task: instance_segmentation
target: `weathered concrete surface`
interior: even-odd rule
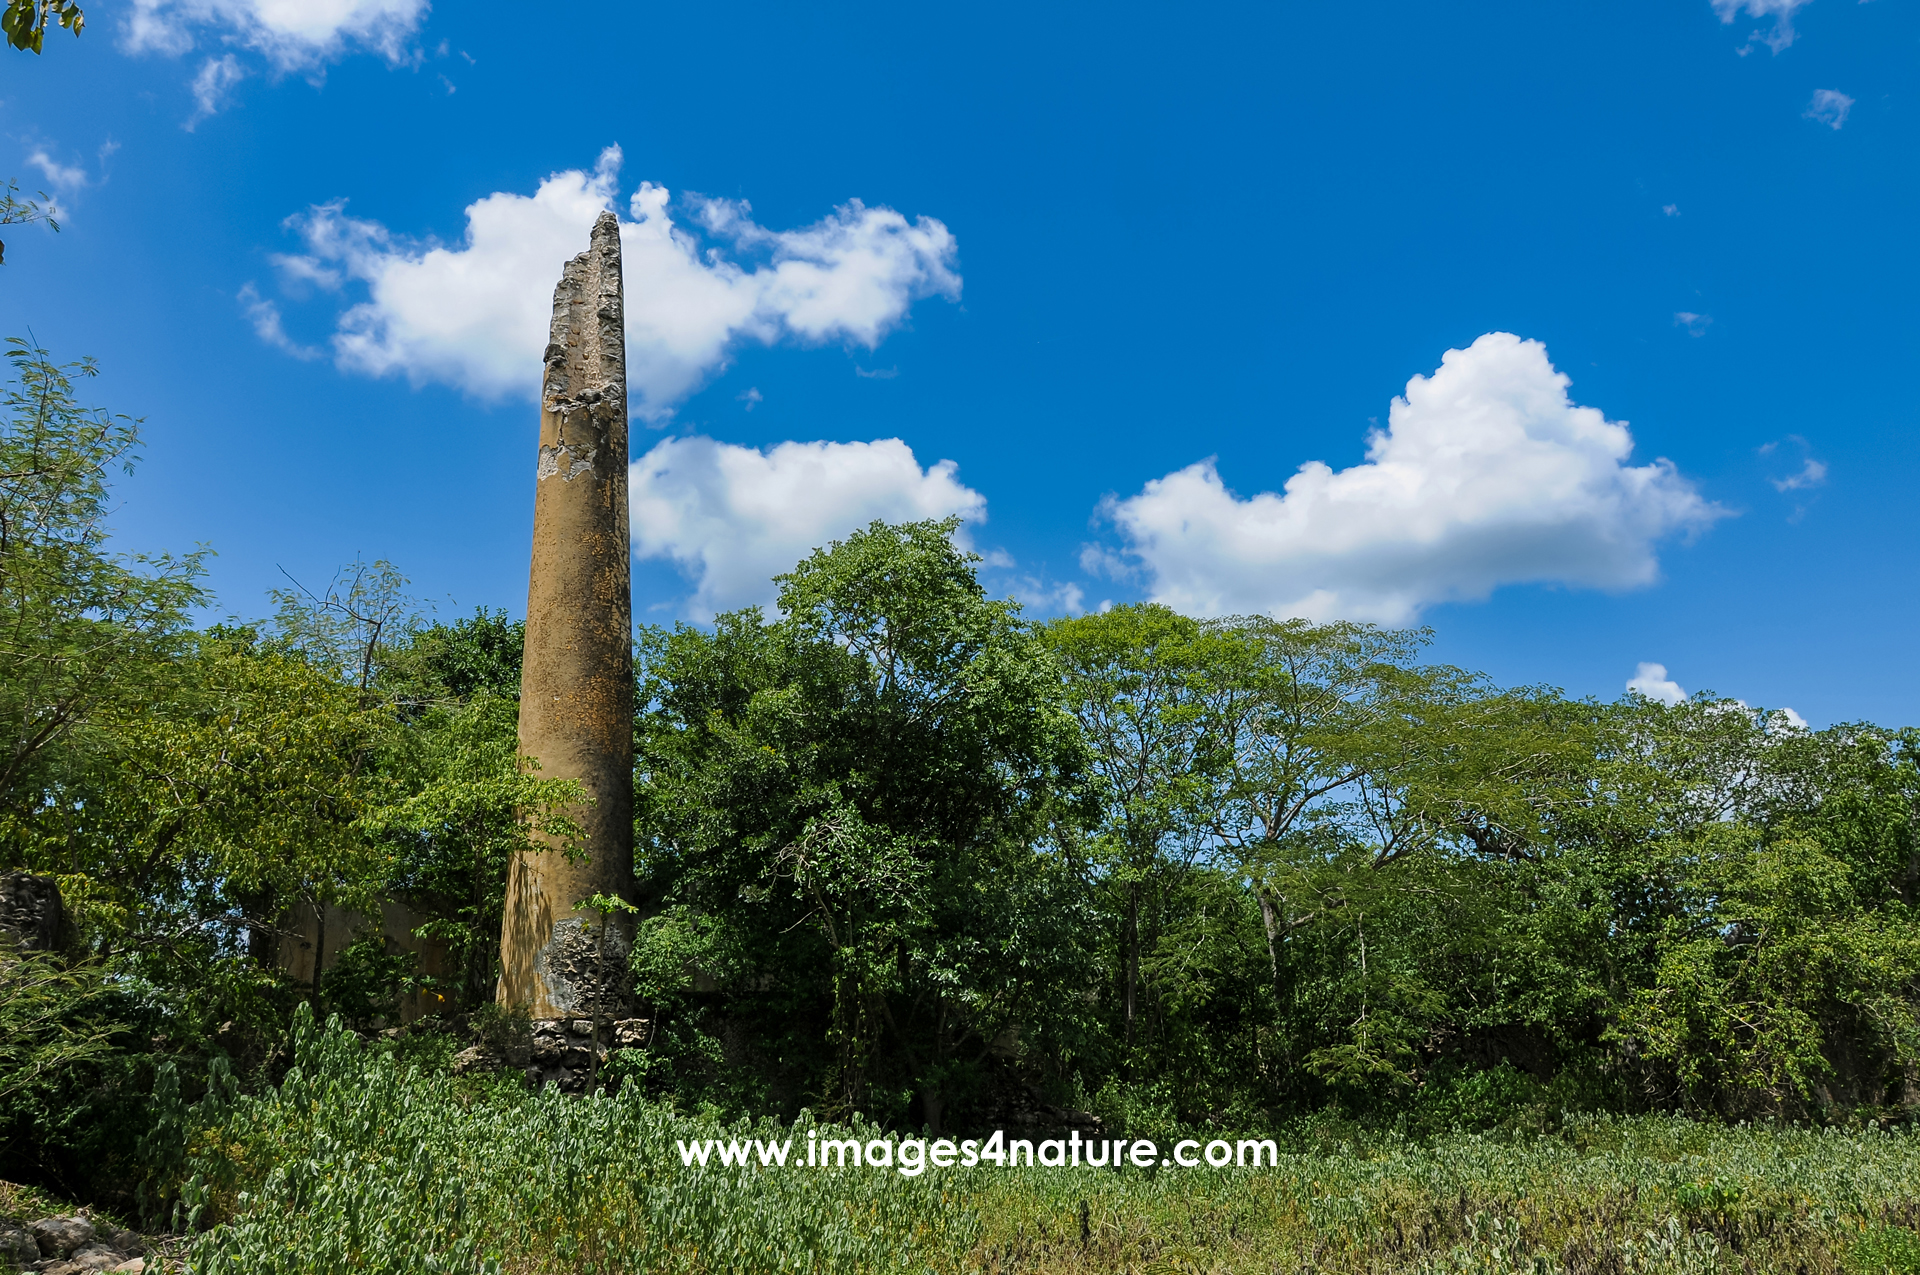
[[[415,930],[427,919],[401,904],[390,900],[381,902],[379,921],[330,903],[318,911],[306,902],[299,903],[281,919],[272,954],[277,965],[298,982],[313,985],[319,976],[334,966],[347,946],[363,938],[379,935],[388,954],[407,952],[414,956],[418,973],[442,980],[458,977],[460,970],[445,942],[416,935]],[[442,1013],[452,1007],[451,998],[441,992],[420,988],[404,995],[399,1002],[400,1023],[410,1023],[425,1015]]]
[[[556,850],[521,853],[510,867],[502,943],[501,1004],[526,1008],[534,1020],[626,1017],[627,960],[632,938],[631,917],[575,907],[597,893],[632,901],[632,714],[631,603],[628,521],[628,434],[622,281],[618,221],[607,212],[594,225],[589,250],[568,262],[556,290],[542,395],[533,541],[519,731],[520,751],[538,762],[541,777],[579,779],[594,802],[573,812],[586,831],[586,859],[572,863]]]

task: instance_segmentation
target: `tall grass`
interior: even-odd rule
[[[1457,1135],[1425,1146],[1394,1138],[1295,1145],[1276,1168],[1099,1175],[1045,1169],[999,1176],[983,1191],[984,1234],[960,1269],[1053,1271],[1638,1272],[1920,1270],[1920,1141],[1905,1133],[1710,1126],[1682,1119],[1581,1121],[1557,1136],[1507,1139]],[[1884,1250],[1883,1265],[1860,1264]]]
[[[807,1126],[721,1125],[679,1115],[630,1095],[579,1100],[504,1087],[478,1093],[443,1075],[410,1069],[344,1031],[299,1028],[295,1066],[278,1089],[206,1110],[190,1156],[185,1200],[206,1227],[192,1246],[193,1269],[211,1275],[463,1272],[1144,1272],[1499,1272],[1920,1271],[1920,1141],[1906,1133],[1714,1126],[1664,1119],[1587,1120],[1551,1137],[1450,1137],[1426,1146],[1391,1137],[1332,1140],[1296,1132],[1276,1169],[943,1169],[912,1179],[890,1170],[683,1166],[676,1141],[792,1137],[801,1162]]]

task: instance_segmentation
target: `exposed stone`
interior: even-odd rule
[[[651,1034],[650,1020],[642,1018],[619,1019],[613,1023],[613,1035],[612,1048],[616,1050],[642,1048],[649,1042]]]
[[[28,951],[52,951],[58,940],[62,910],[61,895],[53,878],[17,871],[0,874],[0,935]]]
[[[494,1070],[499,1064],[499,1060],[495,1054],[484,1045],[475,1045],[459,1052],[452,1058],[452,1070],[457,1075],[475,1071]]]
[[[42,1255],[35,1237],[22,1227],[9,1223],[0,1225],[0,1269],[9,1263],[15,1267],[23,1268],[40,1260]]]
[[[151,1256],[148,1240],[138,1232],[122,1229],[98,1230],[85,1214],[44,1218],[28,1224],[0,1217],[0,1271],[18,1269],[42,1275],[91,1275],[104,1271],[143,1272],[151,1268],[156,1274],[184,1270],[182,1263]],[[159,1247],[164,1250],[167,1242],[162,1240]]]
[[[106,1270],[121,1264],[126,1260],[126,1255],[108,1245],[96,1243],[83,1246],[74,1252],[69,1260],[76,1269],[82,1271],[99,1271]]]
[[[90,1220],[80,1216],[47,1217],[28,1223],[27,1228],[36,1241],[42,1257],[66,1258],[76,1250],[94,1241],[97,1232]]]
[[[584,830],[584,859],[540,849],[516,855],[510,868],[502,938],[499,1002],[527,1010],[535,1020],[585,1021],[589,1027],[630,1013],[632,915],[618,906],[606,911],[578,906],[592,896],[632,901],[632,706],[630,545],[628,531],[628,437],[623,294],[618,219],[608,212],[594,224],[589,250],[567,262],[556,290],[542,389],[531,564],[519,726],[520,753],[536,763],[540,777],[578,780],[593,801],[568,812]],[[536,1039],[527,1074],[552,1072],[556,1063]]]
[[[551,1019],[534,1021],[529,1064],[524,1073],[530,1086],[538,1089],[551,1084],[570,1094],[590,1093],[601,1087],[600,1071],[610,1051],[608,1043],[613,1034],[613,1024],[583,1019]]]

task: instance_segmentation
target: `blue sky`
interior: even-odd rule
[[[92,398],[146,419],[146,462],[120,489],[120,541],[143,551],[211,544],[221,613],[260,615],[283,570],[312,583],[357,554],[392,559],[443,612],[524,605],[536,418],[531,396],[551,283],[601,205],[624,217],[634,387],[636,611],[664,621],[765,599],[765,576],[867,518],[963,514],[991,584],[1045,614],[1155,596],[1197,613],[1262,610],[1432,625],[1440,659],[1609,698],[1637,675],[1833,720],[1920,721],[1913,535],[1920,16],[1907,0],[1669,0],[1661,4],[896,6],[577,6],[555,9],[395,0],[96,0],[85,35],[0,62],[0,145],[23,186],[57,196],[65,231],[13,228],[0,276],[4,329],[103,364]]]

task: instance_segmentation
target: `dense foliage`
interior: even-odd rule
[[[1566,1111],[1851,1120],[1910,1116],[1920,1099],[1920,734],[1860,723],[1815,730],[1727,698],[1599,703],[1424,662],[1425,633],[1255,617],[1198,620],[1149,604],[1041,623],[986,595],[950,524],[874,525],[817,551],[779,581],[779,606],[638,635],[635,800],[640,923],[633,973],[654,1033],[647,1049],[616,1056],[626,1119],[664,1121],[659,1104],[720,1118],[868,1120],[890,1129],[976,1129],[1046,1105],[1094,1111],[1115,1131],[1267,1127],[1317,1111],[1410,1133],[1551,1124]],[[398,1047],[427,1070],[489,1025],[506,863],[537,832],[567,838],[577,787],[525,768],[514,743],[522,627],[495,612],[430,623],[387,563],[355,563],[323,587],[276,592],[271,619],[203,628],[202,558],[128,558],[109,550],[107,474],[135,454],[137,423],[81,407],[73,368],[18,344],[0,432],[0,866],[55,876],[68,906],[68,932],[56,957],[0,962],[0,1156],[21,1178],[164,1210],[181,1185],[179,1103],[280,1084],[294,1058],[288,1015],[309,1001],[367,1034],[395,1026],[401,997],[430,979],[370,931],[313,987],[292,980],[278,956],[295,913],[402,902],[454,960],[431,980],[448,1013],[413,1025]]]
[[[649,1084],[735,1111],[857,1110],[909,1127],[980,1124],[1013,1077],[1131,1127],[1248,1119],[1335,1104],[1417,1125],[1499,1117],[1520,1107],[1688,1111],[1733,1117],[1911,1109],[1920,1092],[1920,844],[1915,841],[1917,736],[1860,724],[1809,732],[1783,714],[1705,695],[1683,703],[1574,701],[1546,688],[1501,689],[1460,670],[1420,663],[1424,634],[1253,617],[1200,622],[1148,604],[1031,627],[979,596],[966,560],[935,527],[874,526],[806,562],[785,580],[780,621],[747,612],[644,639],[639,792],[654,910],[636,960],[673,1047],[650,1059]]]
[[[1046,1033],[1050,1050],[1072,1054],[1078,1023],[1053,1011],[1061,987],[1081,982],[1090,957],[1081,931],[1093,924],[1072,865],[1043,849],[1084,757],[1038,637],[1009,603],[988,600],[942,525],[872,528],[810,558],[782,581],[780,621],[767,622],[756,609],[720,617],[711,632],[687,627],[644,636],[639,734],[642,852],[639,871],[654,900],[634,954],[642,993],[666,1014],[680,1092],[746,1109],[864,1111],[902,1118],[910,1101],[937,1128],[946,1105],[975,1086],[977,1056],[1001,1033]]]
[[[161,1062],[173,1062],[196,1091],[217,1061],[253,1078],[272,1066],[293,1003],[314,990],[292,983],[275,960],[292,909],[344,905],[377,916],[381,899],[402,898],[466,958],[464,986],[446,990],[471,1002],[490,994],[506,859],[532,828],[567,835],[576,785],[520,772],[513,738],[521,628],[495,613],[441,626],[420,623],[386,564],[351,567],[322,592],[286,590],[270,623],[194,629],[189,616],[206,602],[201,558],[117,556],[107,548],[108,470],[135,457],[138,422],[80,407],[73,380],[91,365],[57,366],[43,351],[15,343],[16,380],[0,417],[0,871],[23,869],[55,878],[67,913],[61,961],[8,962],[0,980],[0,1156],[17,1174],[72,1188],[133,1196],[151,1174],[138,1141]],[[340,972],[374,977],[337,979],[324,998],[365,1021],[413,975],[374,944]]]

